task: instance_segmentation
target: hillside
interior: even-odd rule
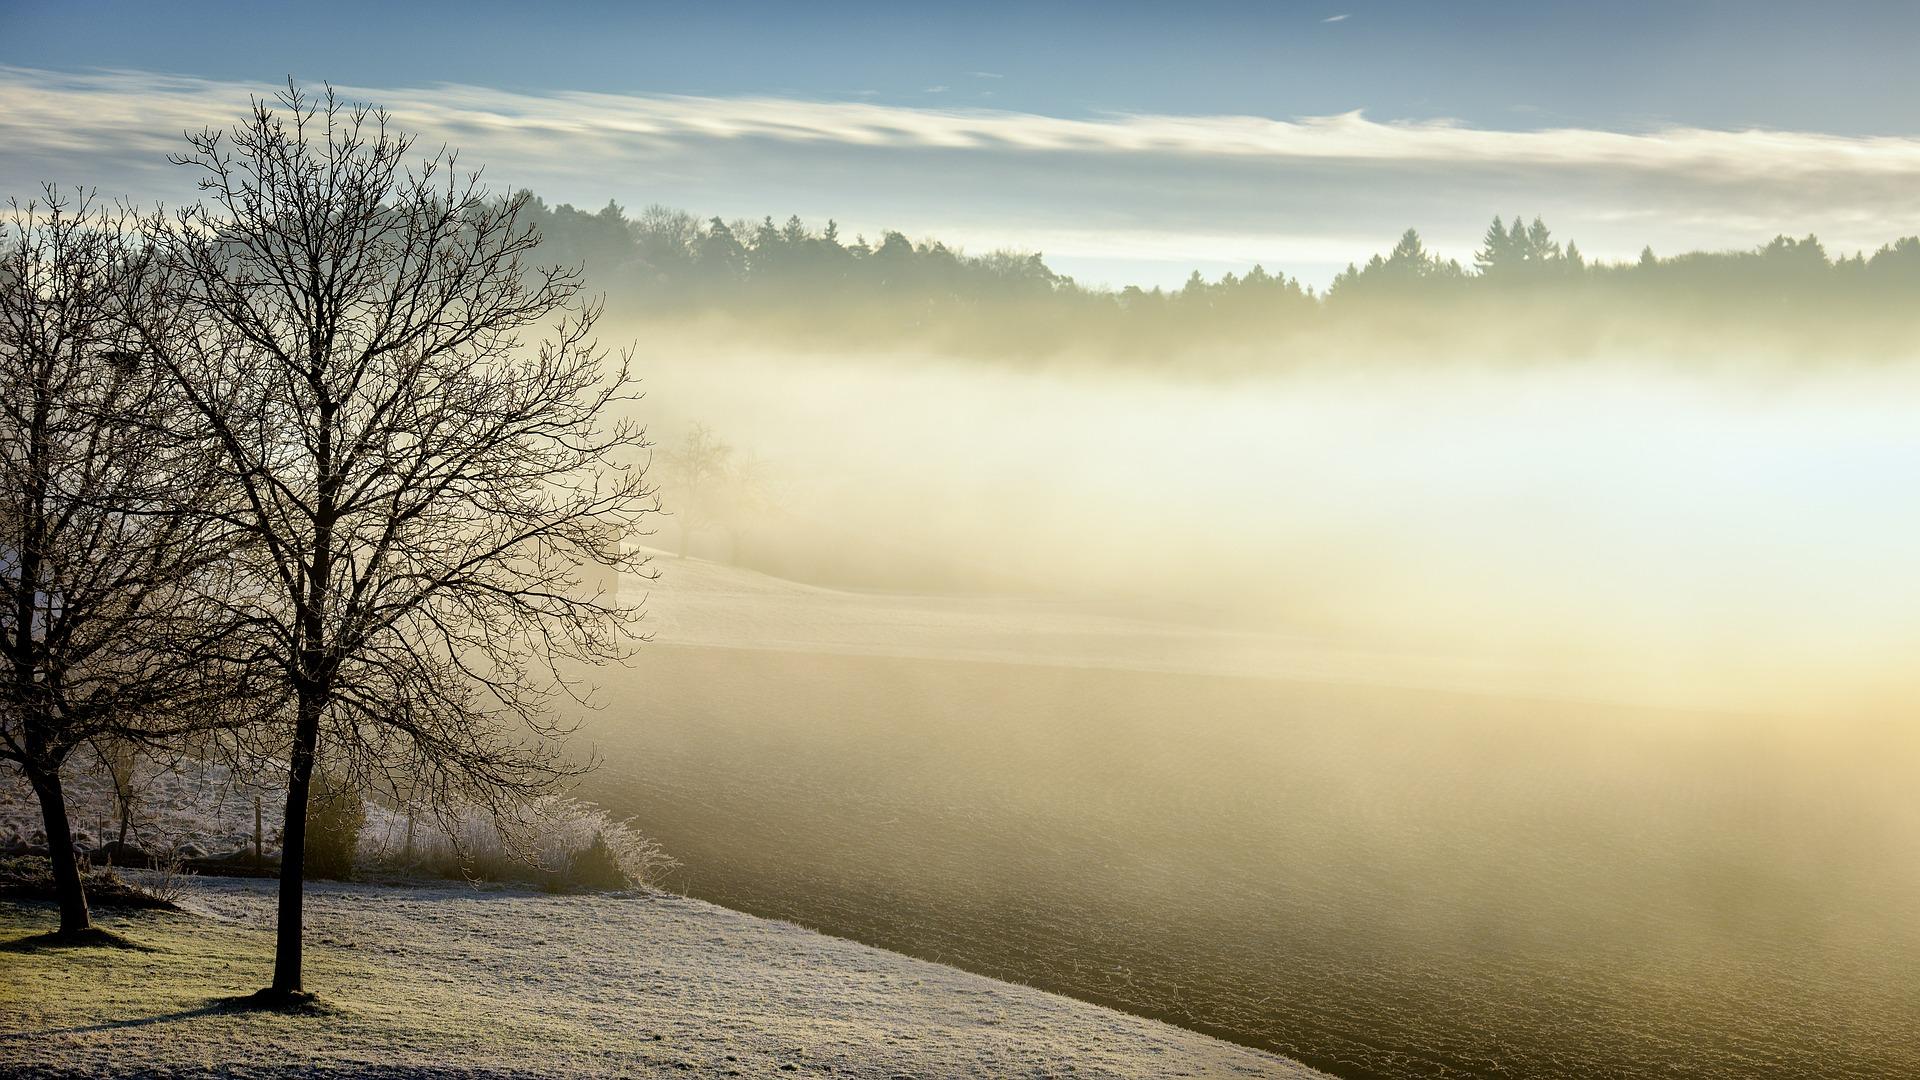
[[[820,587],[700,558],[676,558],[663,552],[656,555],[657,581],[622,580],[621,599],[648,598],[646,624],[658,644],[827,654],[977,661],[1074,668],[1103,668],[1471,689],[1510,689],[1521,674],[1478,658],[1382,647],[1378,641],[1347,641],[1323,632],[1287,632],[1242,624],[1225,614],[1198,606],[1152,608],[1145,604],[1011,595],[858,591]]]
[[[271,962],[271,882],[208,881],[184,913],[108,913],[104,923],[160,950],[152,953],[9,951],[0,967],[0,1074],[24,1077],[135,1076],[780,1076],[798,1073],[854,1077],[1311,1077],[1321,1075],[1284,1059],[1135,1017],[673,896],[556,896],[454,885],[406,888],[329,884],[309,886],[308,979],[333,1005],[330,1015],[291,1017],[225,1012],[212,999],[264,983]],[[46,924],[44,911],[0,903],[0,938],[15,939]]]

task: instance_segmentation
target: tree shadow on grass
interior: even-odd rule
[[[136,1028],[221,1014],[230,1011],[215,1001],[197,1007],[158,1015],[100,1022],[94,1024],[55,1029],[12,1032],[0,1036],[0,1041],[35,1039],[55,1035],[73,1035],[101,1033]]]
[[[274,1014],[316,1017],[338,1015],[341,1011],[310,994],[286,996],[262,993],[209,999],[199,1006],[155,1015],[107,1021],[64,1028],[0,1033],[0,1043],[56,1035],[79,1035],[103,1033],[237,1013],[269,1012]]]
[[[161,950],[132,940],[118,933],[98,927],[91,927],[77,931],[53,931],[30,935],[0,943],[0,952],[33,952],[82,948],[105,948],[152,953]]]

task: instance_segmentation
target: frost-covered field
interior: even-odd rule
[[[1029,1077],[1308,1077],[1320,1075],[1286,1060],[1141,1018],[667,895],[566,897],[455,885],[409,888],[324,884],[308,888],[308,982],[334,1006],[331,1015],[287,1017],[221,1011],[211,999],[263,985],[271,966],[271,882],[203,879],[187,913],[108,914],[107,924],[161,951],[9,951],[0,962],[0,1074],[11,1076],[670,1076]],[[0,902],[0,937],[15,938],[47,924],[47,909]]]

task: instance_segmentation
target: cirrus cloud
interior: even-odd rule
[[[340,87],[345,97],[379,103],[405,128],[458,147],[497,181],[582,203],[663,201],[724,215],[790,212],[933,233],[960,243],[1049,241],[1049,255],[1088,271],[1102,262],[1173,280],[1189,266],[1254,259],[1321,279],[1336,247],[1359,259],[1407,224],[1422,227],[1443,250],[1465,253],[1492,211],[1540,213],[1598,254],[1626,254],[1649,242],[1663,248],[1745,246],[1778,232],[1818,231],[1840,246],[1870,245],[1920,227],[1920,138],[1847,137],[1811,132],[1677,128],[1631,132],[1568,128],[1493,130],[1440,122],[1390,122],[1356,112],[1320,117],[1121,115],[1063,117],[976,108],[911,107],[868,101],[512,92],[463,84],[418,88]],[[189,197],[187,179],[164,163],[183,130],[232,121],[264,87],[132,71],[69,73],[0,67],[0,185],[19,193],[41,178],[81,179],[140,199]],[[1169,237],[1194,236],[1192,258],[1170,254]]]

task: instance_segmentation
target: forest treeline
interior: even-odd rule
[[[584,267],[591,287],[605,293],[612,314],[652,321],[688,320],[803,346],[910,346],[1016,356],[1084,353],[1148,361],[1205,346],[1252,348],[1270,356],[1352,355],[1417,347],[1488,354],[1579,355],[1627,346],[1686,347],[1707,339],[1790,349],[1817,345],[1881,352],[1906,349],[1920,298],[1920,237],[1900,237],[1869,254],[1833,255],[1816,236],[1781,236],[1751,249],[1658,256],[1650,248],[1626,262],[1588,260],[1574,242],[1561,243],[1542,219],[1493,219],[1470,265],[1439,256],[1410,228],[1391,249],[1345,268],[1323,291],[1259,265],[1210,280],[1195,271],[1181,288],[1091,288],[1051,269],[1039,253],[1000,251],[971,255],[935,239],[914,240],[897,231],[848,238],[831,219],[819,228],[796,218],[727,221],[656,205],[631,215],[613,202],[596,213],[530,198],[529,207],[545,239],[541,256]]]

